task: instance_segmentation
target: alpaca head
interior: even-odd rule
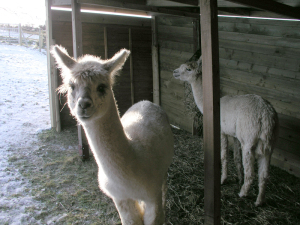
[[[69,107],[73,116],[74,116],[82,123],[102,117],[107,111],[114,99],[112,90],[112,86],[114,81],[114,77],[123,66],[130,53],[128,50],[124,49],[121,50],[110,59],[106,60],[101,60],[100,58],[89,55],[86,55],[76,60],[70,57],[64,48],[56,45],[52,47],[51,52],[56,61],[58,66],[61,70],[61,75],[63,79],[63,83],[59,88],[60,93],[67,93]]]
[[[173,75],[176,79],[180,79],[180,80],[189,82],[190,84],[197,80],[198,79],[202,79],[202,58],[200,55],[200,58],[196,61],[186,62],[188,63],[183,64],[178,68],[173,71]]]

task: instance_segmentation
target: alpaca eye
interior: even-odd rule
[[[190,68],[186,68],[187,71],[191,71],[191,69]]]
[[[69,86],[73,92],[74,88],[75,90],[75,85],[71,83],[70,82]]]
[[[97,92],[101,94],[102,95],[106,94],[105,93],[106,85],[104,84],[100,84],[99,86],[98,84],[97,91]]]

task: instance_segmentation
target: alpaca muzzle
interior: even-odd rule
[[[175,69],[173,72],[173,74],[174,78],[179,79],[180,76],[179,69]]]
[[[79,99],[77,105],[77,113],[80,118],[88,118],[92,116],[93,108],[93,103],[92,99],[88,97],[84,97]]]
[[[79,107],[84,110],[89,108],[92,107],[92,100],[89,98],[81,98],[80,100],[79,98],[78,105]]]

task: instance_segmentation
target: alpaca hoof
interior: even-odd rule
[[[256,201],[255,204],[256,207],[259,207],[264,205],[266,203],[263,201]]]
[[[242,191],[241,190],[239,194],[238,194],[240,198],[242,198],[247,196],[247,193],[245,193]]]
[[[255,206],[258,207],[263,206],[265,204],[265,200],[263,199],[257,199],[255,203]]]

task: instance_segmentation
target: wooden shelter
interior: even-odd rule
[[[134,103],[145,98],[161,105],[167,113],[172,124],[189,131],[192,129],[193,118],[188,117],[183,103],[184,97],[184,88],[182,83],[172,77],[172,71],[191,57],[196,50],[201,47],[203,60],[204,108],[204,120],[205,182],[205,224],[220,224],[220,148],[219,95],[255,93],[270,101],[280,116],[280,134],[271,163],[300,177],[300,19],[300,0],[161,0],[46,0],[47,16],[47,38],[48,47],[55,43],[64,46],[75,58],[83,54],[91,54],[109,58],[121,48],[131,49],[132,55],[126,64],[114,90],[121,114]],[[66,99],[59,99],[55,90],[61,82],[52,58],[48,54],[48,67],[52,125],[58,131],[64,126],[76,125],[69,113],[67,107],[63,108]],[[128,17],[105,14],[103,12],[126,13],[145,17]],[[80,148],[87,148],[81,142],[81,129],[79,128]],[[55,8],[66,9],[67,11],[54,10]]]

